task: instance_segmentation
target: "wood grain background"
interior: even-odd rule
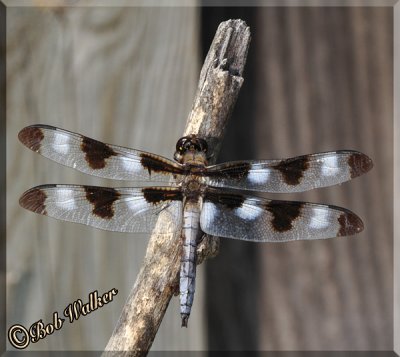
[[[39,122],[86,134],[103,141],[155,152],[171,157],[177,139],[183,131],[185,118],[190,109],[202,60],[219,23],[230,18],[242,18],[251,27],[252,38],[242,91],[227,132],[219,161],[242,159],[280,158],[344,148],[362,151],[371,156],[375,164],[373,171],[353,182],[304,194],[275,197],[335,204],[351,209],[363,218],[366,230],[357,237],[323,241],[264,245],[227,240],[221,241],[221,255],[206,264],[206,275],[200,268],[193,313],[188,330],[180,328],[177,298],[173,299],[152,350],[391,350],[393,342],[392,316],[393,310],[392,208],[393,200],[393,12],[392,8],[367,7],[247,8],[188,7],[182,8],[11,8],[7,14],[7,326],[18,322],[28,326],[39,319],[49,321],[54,310],[59,312],[77,298],[86,299],[90,291],[117,288],[119,293],[113,303],[71,324],[30,348],[40,350],[102,350],[107,343],[140,266],[147,242],[146,237],[112,234],[31,214],[18,206],[18,198],[24,190],[42,183],[75,183],[123,186],[131,184],[95,179],[48,161],[25,149],[16,139],[21,127]]]
[[[221,160],[275,158],[289,157],[308,153],[348,148],[362,151],[373,159],[375,167],[370,173],[349,183],[297,195],[273,195],[275,197],[333,204],[349,208],[359,214],[365,224],[365,231],[356,237],[322,241],[264,245],[222,240],[220,256],[207,264],[208,341],[210,349],[270,350],[392,350],[393,344],[393,78],[393,9],[374,7],[306,7],[302,8],[266,7],[262,8],[204,8],[203,13],[203,49],[208,41],[215,23],[227,18],[243,18],[251,28],[252,38],[244,84],[221,153]]]
[[[200,68],[199,35],[199,14],[196,8],[117,7],[113,8],[12,8],[8,9],[7,27],[8,43],[7,64],[8,97],[7,148],[7,217],[8,221],[7,262],[8,305],[7,326],[17,322],[27,326],[38,320],[50,321],[53,311],[61,313],[66,306],[79,298],[85,301],[90,291],[97,290],[101,293],[115,288],[120,291],[111,304],[71,324],[67,323],[59,332],[28,348],[39,350],[102,350],[110,337],[142,262],[148,240],[146,235],[131,235],[106,232],[31,214],[18,206],[18,199],[24,190],[39,184],[50,183],[75,183],[111,186],[129,186],[133,183],[102,180],[85,175],[47,160],[28,150],[17,141],[18,131],[26,125],[37,123],[53,125],[84,134],[102,141],[149,151],[172,157],[177,139],[183,132],[187,115],[191,107]],[[205,349],[203,328],[205,317],[202,301],[202,275],[200,271],[196,299],[189,329],[181,329],[178,298],[172,300],[152,350]]]

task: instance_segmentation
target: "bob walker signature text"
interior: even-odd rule
[[[40,320],[32,324],[29,329],[19,324],[12,325],[9,329],[8,334],[8,338],[13,347],[20,349],[24,349],[28,346],[30,342],[35,343],[56,331],[62,329],[65,319],[59,317],[58,312],[53,312],[53,321],[46,325]],[[79,299],[68,305],[63,312],[63,316],[68,319],[70,323],[71,323],[79,319],[81,315],[85,316],[109,303],[109,302],[113,301],[113,297],[119,292],[114,288],[100,296],[97,290],[94,291],[89,294],[89,298],[87,303],[83,303],[81,299]]]

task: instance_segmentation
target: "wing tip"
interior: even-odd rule
[[[373,168],[373,162],[371,158],[364,154],[360,152],[353,152],[349,157],[348,162],[350,169],[350,174],[352,179],[361,175],[369,171]]]
[[[26,209],[36,213],[45,215],[47,214],[46,209],[45,200],[46,202],[47,197],[46,193],[39,187],[35,187],[23,193],[19,200],[20,206]]]
[[[41,127],[37,125],[33,125],[24,128],[19,132],[18,137],[21,143],[30,149],[36,152],[39,151],[41,144],[42,139],[43,141],[44,135],[44,134]]]
[[[341,214],[338,219],[340,226],[337,236],[349,236],[357,234],[363,231],[364,229],[364,225],[362,221],[357,215],[350,211],[346,211]]]

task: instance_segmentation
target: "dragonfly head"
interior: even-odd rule
[[[174,159],[179,162],[182,163],[189,161],[198,161],[200,160],[204,162],[206,161],[208,148],[207,142],[203,139],[199,138],[194,135],[186,136],[179,139],[176,145],[176,150],[174,155]]]

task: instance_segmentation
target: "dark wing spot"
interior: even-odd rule
[[[115,189],[111,188],[106,188],[87,186],[84,187],[86,194],[87,199],[94,207],[92,212],[95,215],[105,219],[111,219],[114,215],[114,210],[113,203],[120,198],[120,194]]]
[[[351,178],[354,178],[359,176],[367,172],[372,169],[373,165],[372,161],[369,157],[364,154],[358,152],[354,152],[356,153],[351,154],[348,159],[348,163],[350,170],[350,174]]]
[[[172,165],[156,155],[153,155],[149,153],[142,153],[140,154],[141,158],[141,163],[144,168],[148,170],[150,176],[152,171],[155,172],[162,172],[178,174],[182,174],[183,172],[180,167],[179,167]]]
[[[209,177],[221,178],[222,179],[227,178],[236,180],[240,180],[246,177],[247,177],[248,174],[251,168],[251,164],[247,162],[239,162],[241,163],[237,163],[227,164],[221,168],[217,171],[205,171],[205,175]]]
[[[293,227],[293,222],[300,216],[303,203],[299,202],[290,202],[276,201],[272,201],[265,205],[265,209],[273,215],[273,218],[271,223],[274,229],[278,232],[285,232],[291,230]]]
[[[46,213],[47,215],[45,202],[47,197],[45,192],[39,188],[34,188],[25,192],[21,197],[19,201],[20,206],[31,211],[36,213],[46,215]]]
[[[26,127],[21,130],[18,135],[19,140],[27,147],[32,150],[36,152],[39,151],[41,144],[42,139],[43,141],[44,135],[40,128],[33,126],[29,126],[31,127]]]
[[[85,158],[89,165],[93,169],[100,169],[104,168],[106,164],[105,160],[110,157],[116,154],[108,145],[93,139],[87,137],[83,137],[81,145],[81,149],[85,154]]]
[[[362,220],[355,214],[349,211],[346,211],[339,216],[338,221],[340,225],[340,228],[338,232],[338,236],[347,236],[356,234],[360,232],[364,229],[364,226]]]
[[[295,186],[299,184],[304,173],[309,167],[309,161],[308,156],[301,156],[303,157],[292,158],[283,160],[273,167],[278,170],[279,170],[282,175],[283,179],[287,185]]]
[[[222,193],[210,191],[207,191],[205,197],[205,201],[210,201],[216,204],[221,204],[230,209],[240,208],[245,200],[245,198],[243,195],[230,193]]]
[[[148,203],[156,204],[165,201],[181,200],[184,198],[180,189],[171,189],[165,188],[165,189],[154,187],[147,187],[142,189],[143,194],[145,199]]]

